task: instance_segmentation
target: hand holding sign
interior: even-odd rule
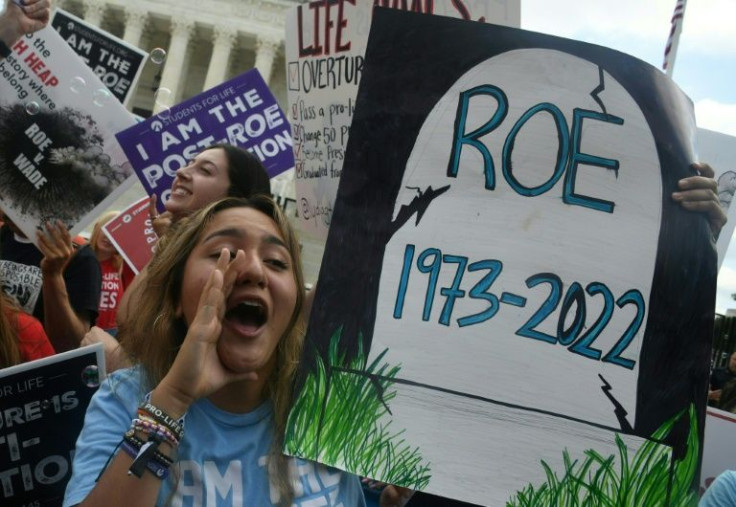
[[[61,275],[69,262],[74,253],[71,237],[65,226],[58,220],[56,224],[46,223],[46,231],[39,231],[37,235],[38,238],[39,248],[44,255],[40,266],[45,276],[56,275]]]
[[[14,5],[10,5],[11,2],[6,2],[6,6],[2,15],[0,15],[0,38],[6,45],[10,46],[23,35],[31,33],[41,29],[48,23],[50,11],[50,5],[49,0],[12,0]]]
[[[706,213],[713,235],[717,237],[721,229],[726,224],[727,218],[719,201],[717,182],[713,179],[715,172],[710,165],[702,163],[695,163],[690,166],[698,175],[683,179],[678,182],[679,192],[673,193],[673,199],[686,209],[692,211]]]
[[[159,214],[157,210],[157,196],[154,192],[150,197],[149,206],[149,216],[153,228],[157,236],[161,237],[170,227],[172,223],[172,214],[167,211]]]

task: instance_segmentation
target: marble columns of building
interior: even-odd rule
[[[277,73],[281,84],[283,71],[275,65],[283,44],[281,8],[285,14],[288,3],[283,0],[248,0],[249,9],[244,9],[242,17],[239,12],[223,14],[219,19],[210,15],[199,17],[192,13],[192,8],[207,3],[202,0],[53,0],[55,5],[81,17],[90,24],[107,29],[130,44],[150,52],[154,47],[148,47],[150,40],[156,40],[158,45],[166,49],[167,57],[162,67],[158,87],[170,90],[169,105],[196,93],[187,70],[197,72],[196,81],[205,83],[203,89],[208,89],[229,79],[233,72],[242,72],[245,68],[242,61],[253,61],[266,82],[270,84]],[[191,50],[203,35],[212,33],[212,52]],[[131,105],[146,109],[150,107],[150,97],[132,97]],[[168,35],[170,42],[168,49],[163,42],[166,36],[162,32]],[[253,8],[264,15],[252,16]],[[189,66],[189,58],[195,58]],[[283,91],[278,97],[283,100]],[[228,0],[234,4],[237,0]]]
[[[171,18],[171,24],[172,28],[171,39],[160,83],[160,88],[169,89],[171,97],[178,97],[179,87],[182,72],[187,54],[187,48],[194,29],[194,21],[184,18]],[[155,110],[163,104],[155,104],[154,113],[159,111]]]
[[[208,68],[203,89],[207,90],[225,81],[227,73],[232,48],[237,36],[237,30],[233,28],[217,26],[214,30],[213,41],[213,49]]]
[[[281,41],[275,37],[259,35],[257,41],[255,66],[259,71],[265,82],[269,84],[273,69],[274,61],[281,44]]]
[[[128,7],[124,9],[125,23],[123,40],[134,46],[139,47],[140,45],[142,35],[145,28],[148,16],[146,11],[133,7]]]
[[[83,2],[84,20],[87,22],[100,28],[106,7],[104,3],[97,0],[86,0]]]

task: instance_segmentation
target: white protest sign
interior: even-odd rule
[[[300,227],[305,232],[324,240],[329,228],[350,130],[374,6],[378,6],[477,21],[520,26],[520,0],[430,0],[406,2],[397,2],[393,0],[339,0],[335,2],[316,1],[297,6],[289,12],[286,23],[286,66],[289,107],[288,115],[292,130],[295,165],[295,186]]]
[[[36,230],[47,221],[61,220],[74,236],[90,223],[135,181],[132,169],[114,134],[135,123],[133,116],[126,110],[54,29],[48,26],[42,30],[18,40],[12,47],[12,54],[0,62],[0,205],[4,212],[32,241],[36,242]]]
[[[720,267],[722,264],[736,225],[736,206],[731,206],[736,188],[736,137],[698,127],[697,137],[698,161],[710,164],[716,173],[715,178],[718,183],[718,193],[719,199],[728,219],[726,224],[721,231],[716,244]]]

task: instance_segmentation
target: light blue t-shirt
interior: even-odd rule
[[[185,435],[179,447],[177,458],[178,480],[174,469],[162,486],[156,505],[163,507],[170,498],[172,507],[245,507],[278,504],[279,492],[270,486],[267,474],[267,463],[272,437],[272,410],[269,401],[248,414],[233,414],[221,410],[203,398],[191,406],[185,418]],[[138,369],[129,369],[113,373],[102,385],[92,399],[86,414],[84,426],[76,445],[72,474],[64,500],[64,507],[69,507],[82,502],[95,486],[95,480],[129,427],[143,396]],[[296,507],[321,506],[345,507],[366,506],[358,477],[323,465],[291,457],[295,498],[292,505]]]
[[[736,506],[736,471],[727,470],[719,475],[710,485],[701,498],[699,503],[699,507],[732,507]]]

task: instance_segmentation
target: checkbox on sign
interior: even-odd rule
[[[299,80],[299,69],[298,62],[290,62],[288,65],[288,86],[290,91],[300,91]]]

